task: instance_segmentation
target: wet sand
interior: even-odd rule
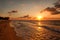
[[[11,27],[10,28],[9,21],[7,20],[0,20],[0,40],[16,40],[16,36],[15,33]]]

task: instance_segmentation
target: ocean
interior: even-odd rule
[[[10,25],[12,28],[13,26],[15,33],[16,31],[16,36],[19,37],[23,38],[23,40],[60,40],[60,20],[44,20],[40,21],[34,20],[11,20]]]

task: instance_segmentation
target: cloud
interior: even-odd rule
[[[58,12],[55,8],[51,7],[53,8],[48,7],[46,8],[42,11],[41,12],[41,13],[47,11],[51,13],[53,15],[60,14],[60,12]]]
[[[55,5],[56,8],[60,8],[60,5]]]
[[[9,12],[7,13],[17,13],[19,11],[15,10],[13,10]]]
[[[57,8],[60,8],[60,0],[58,0],[55,4],[56,9]]]
[[[46,11],[49,12],[51,13],[49,14],[55,15],[60,14],[60,0],[58,0],[54,5],[54,7],[48,7],[41,11],[41,13]]]

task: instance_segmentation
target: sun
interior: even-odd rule
[[[37,16],[37,20],[42,20],[43,16]]]

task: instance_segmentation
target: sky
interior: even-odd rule
[[[54,5],[53,4],[58,0],[0,0],[0,16],[9,16],[9,13],[7,13],[13,10],[17,10],[19,12],[15,13],[11,13],[13,14],[10,16],[15,17],[20,17],[25,15],[29,15],[35,17],[39,15],[40,15],[40,11],[48,7],[53,7]],[[54,15],[59,17],[60,15],[59,16],[57,15]],[[45,15],[46,15],[46,14],[42,14]],[[52,17],[51,14],[50,16]],[[49,14],[47,14],[47,15],[48,15]]]

